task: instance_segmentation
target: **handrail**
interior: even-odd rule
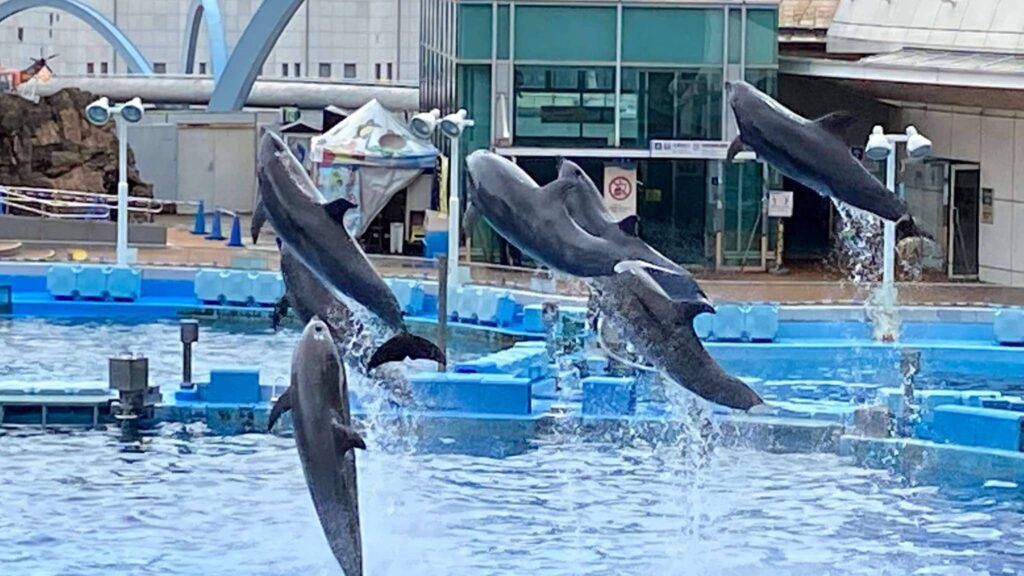
[[[90,192],[30,187],[0,185],[0,202],[34,214],[46,217],[71,219],[75,218],[88,219],[96,219],[109,218],[112,210],[116,208],[118,201],[117,195],[98,192]],[[201,203],[194,201],[170,201],[154,198],[128,196],[128,212],[149,215],[162,214],[166,205],[183,206],[197,206]],[[84,214],[80,213],[66,214],[27,207],[25,203],[55,208],[93,208],[105,210],[102,214]],[[238,213],[224,208],[219,208],[221,213],[233,218]],[[62,198],[76,198],[90,201],[67,200]]]

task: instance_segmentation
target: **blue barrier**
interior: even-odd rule
[[[51,297],[55,299],[112,300],[134,301],[139,298],[141,291],[141,276],[136,269],[93,265],[79,266],[59,264],[50,267],[47,272],[46,287]]]
[[[932,426],[936,441],[971,446],[983,447],[1014,451],[1022,451],[1022,424],[1024,424],[1024,413],[1004,410],[953,405],[936,407]]]
[[[221,272],[223,298],[225,302],[238,305],[248,305],[253,303],[254,281],[254,274],[231,271],[231,272]]]
[[[263,306],[271,306],[275,304],[284,296],[285,291],[285,287],[282,276],[278,273],[264,272],[256,274],[252,287],[252,300],[255,304]]]
[[[774,340],[778,332],[779,324],[778,311],[778,307],[774,305],[760,304],[756,304],[748,307],[745,314],[745,331],[749,339],[754,342],[770,342]]]
[[[543,306],[540,304],[525,305],[523,310],[524,318],[524,328],[527,332],[544,333],[543,310]]]
[[[634,414],[636,410],[637,391],[635,378],[595,377],[583,378],[582,385],[583,390],[582,413],[586,416],[621,416]]]
[[[274,305],[284,294],[285,289],[282,277],[278,273],[230,270],[200,269],[195,275],[194,284],[195,297],[204,303],[270,306]]]
[[[501,374],[419,373],[412,376],[409,380],[415,402],[422,408],[434,410],[513,415],[530,415],[532,407],[532,384],[530,379]]]
[[[712,335],[715,340],[724,341],[742,341],[745,333],[745,310],[742,306],[730,304],[718,306],[716,313],[712,317]]]
[[[714,314],[708,313],[705,312],[697,315],[694,319],[693,324],[694,329],[698,337],[703,340],[707,340],[711,338],[713,325]]]
[[[421,283],[413,280],[399,279],[394,279],[387,283],[394,294],[403,312],[408,315],[419,315],[424,310],[425,291]]]
[[[261,391],[259,383],[259,370],[254,368],[236,368],[232,369],[215,369],[210,371],[210,382],[206,384],[199,384],[199,400],[211,403],[222,403],[253,404],[261,402]]]
[[[993,320],[993,332],[996,341],[1003,345],[1024,345],[1024,309],[1014,308],[1002,308],[995,312]]]

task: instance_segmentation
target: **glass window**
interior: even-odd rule
[[[745,76],[745,80],[766,94],[773,97],[777,97],[778,89],[778,72],[774,69],[748,69]]]
[[[616,12],[615,8],[571,6],[544,6],[522,5],[515,8],[515,59],[521,60],[566,61],[601,61],[614,62],[616,57]]]
[[[386,76],[388,80],[394,79],[393,78],[393,63],[389,62],[388,62],[386,66],[387,73]]]
[[[748,66],[755,65],[772,65],[777,64],[777,11],[770,9],[748,9],[746,62]]]
[[[622,57],[624,61],[652,63],[673,63],[699,65],[721,63],[723,50],[724,15],[722,9],[706,9],[646,8],[630,7],[623,10],[623,38]]]
[[[491,35],[492,27],[491,6],[487,4],[462,4],[459,8],[458,37],[458,57],[462,59],[491,59]]]
[[[600,147],[610,147],[614,142],[614,68],[517,66],[515,70],[515,141],[517,145]]]
[[[90,62],[91,63],[87,63],[86,67],[88,76],[89,75],[93,75],[95,72],[95,68],[94,63]]]
[[[300,63],[294,63],[293,66],[294,72],[294,76],[297,77],[301,77],[301,67]]]
[[[199,64],[199,74],[203,75],[207,74],[207,64],[206,62],[202,62],[200,63]]]
[[[356,64],[352,63],[346,63],[344,66],[344,77],[347,79],[352,79],[357,77],[357,71]]]
[[[382,77],[381,64],[376,62],[375,67],[375,78],[379,81]]]
[[[288,75],[288,64],[286,63],[282,63],[281,66],[281,72],[283,77],[287,77]]]
[[[497,59],[509,59],[510,37],[510,10],[508,5],[499,5],[498,12]]]
[[[332,74],[332,65],[329,63],[319,63],[319,77],[324,78],[330,78]]]
[[[760,234],[759,220],[763,191],[763,165],[758,162],[743,162],[725,165],[723,252],[729,259],[741,259],[745,256],[748,262],[752,262],[760,258],[760,244],[758,238]]]
[[[101,62],[100,67],[101,74],[108,74],[109,70],[108,63],[106,62]]]
[[[621,142],[622,147],[647,148],[651,139],[708,140],[717,140],[721,138],[722,93],[723,88],[722,73],[719,68],[677,70],[622,68],[622,95],[620,100]]]
[[[740,64],[740,54],[742,43],[742,10],[735,8],[729,10],[728,28],[729,44],[729,64]]]

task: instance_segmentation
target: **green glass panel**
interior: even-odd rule
[[[601,61],[614,62],[616,55],[616,9],[574,6],[517,6],[515,13],[515,60],[560,61]]]
[[[516,66],[515,72],[515,144],[532,146],[607,147],[613,145],[614,131],[614,67]]]
[[[748,264],[760,260],[760,223],[758,217],[761,211],[763,188],[762,183],[763,179],[762,164],[754,162],[733,163],[725,166],[723,254],[730,259],[741,260],[745,257]]]
[[[703,160],[659,160],[645,160],[639,163],[638,180],[644,184],[638,191],[638,214],[641,223],[640,230],[641,237],[672,260],[682,263],[699,263],[705,261],[705,224],[707,172],[711,164]]]
[[[475,150],[488,147],[491,129],[491,115],[492,111],[490,106],[491,82],[490,65],[459,65],[458,106],[466,109],[469,117],[474,120],[474,126],[467,128],[460,141],[466,154]]]
[[[739,64],[742,42],[742,11],[734,8],[729,10],[728,30],[729,42],[729,64]]]
[[[461,4],[459,8],[458,25],[458,58],[463,59],[491,59],[491,37],[492,27],[491,6],[486,4]]]
[[[770,96],[777,97],[778,89],[778,72],[774,69],[748,69],[745,76],[746,81]]]
[[[508,59],[510,48],[510,9],[508,5],[499,5],[498,10],[497,54],[498,59]]]
[[[720,68],[670,70],[656,69],[622,68],[622,94],[620,100],[620,146],[634,148],[647,148],[651,139],[700,139],[717,140],[721,138],[721,123],[723,91],[722,72]]]
[[[777,30],[777,12],[773,9],[749,9],[747,13],[747,27],[746,62],[748,66],[767,65],[777,64],[778,49]]]
[[[623,35],[622,58],[626,62],[672,63],[697,65],[722,63],[724,16],[722,9],[707,9],[643,8],[635,7],[623,9]]]

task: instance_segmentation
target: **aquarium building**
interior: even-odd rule
[[[726,266],[764,266],[772,234],[766,212],[769,183],[764,165],[753,161],[727,165],[722,161],[736,129],[724,97],[724,81],[745,79],[771,94],[778,92],[777,0],[603,1],[491,1],[426,0],[422,3],[420,96],[422,109],[447,112],[464,106],[477,124],[462,138],[464,153],[486,147],[512,159],[543,184],[555,177],[557,157],[566,157],[579,163],[602,189],[613,212],[621,216],[638,214],[643,238],[675,260],[693,265]]]

